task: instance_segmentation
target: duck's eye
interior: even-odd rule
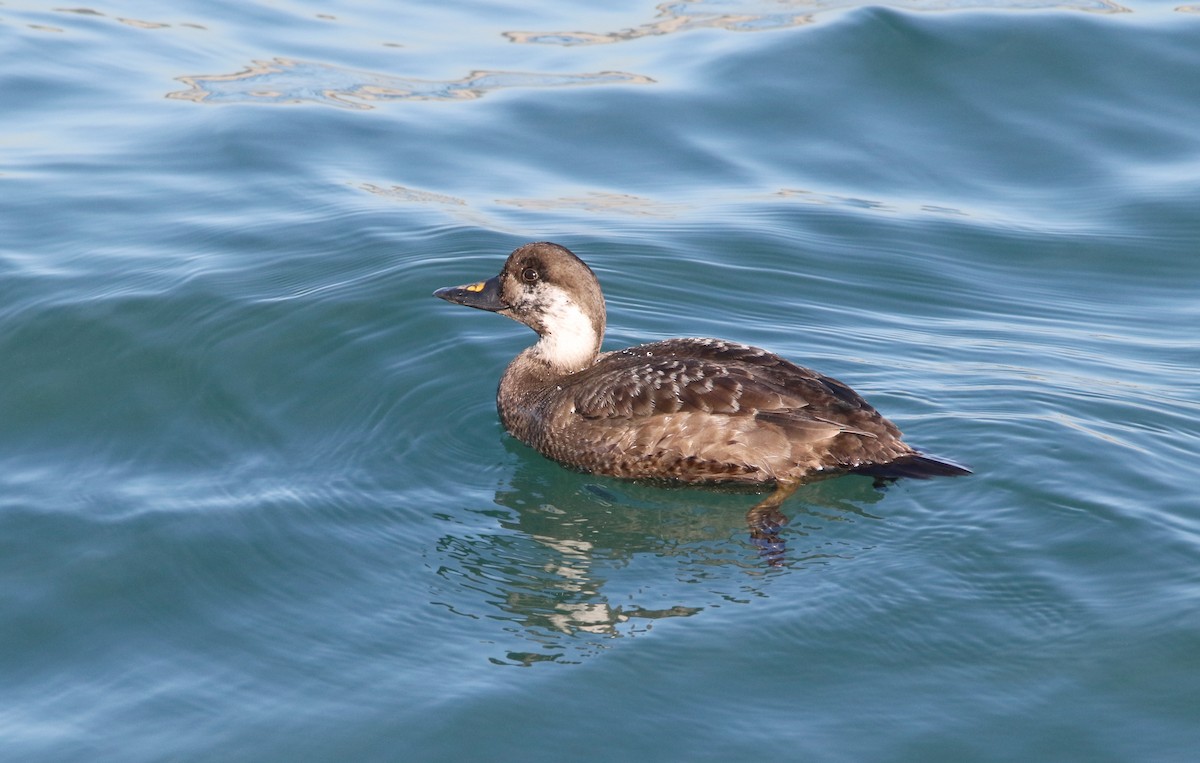
[[[539,278],[539,273],[535,268],[530,267],[523,269],[522,278],[526,283],[535,283]]]

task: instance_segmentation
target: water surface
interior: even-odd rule
[[[449,3],[5,3],[0,6],[0,86],[7,97],[0,133],[0,708],[0,740],[13,760],[638,760],[1190,761],[1200,743],[1200,518],[1194,493],[1199,445],[1200,25],[1196,5],[1090,2],[625,2],[612,5]],[[570,246],[598,271],[609,303],[608,348],[677,335],[713,335],[766,347],[852,384],[925,449],[972,465],[974,477],[874,487],[861,477],[810,484],[788,502],[785,563],[772,567],[745,534],[752,494],[632,484],[565,471],[503,434],[492,401],[502,367],[533,338],[524,326],[431,299],[433,288],[492,276],[513,246],[545,238]]]

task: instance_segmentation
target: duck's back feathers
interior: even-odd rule
[[[592,367],[576,374],[570,387],[577,414],[587,418],[632,419],[655,415],[695,412],[729,416],[753,416],[764,422],[830,434],[847,430],[874,437],[876,428],[898,437],[898,431],[847,385],[758,348],[714,339],[674,339],[642,345],[602,355]],[[861,431],[854,422],[877,425]]]
[[[527,436],[537,447],[562,462],[586,470],[631,477],[665,477],[676,480],[763,482],[799,479],[822,472],[835,473],[914,452],[899,440],[899,430],[846,385],[757,348],[712,339],[672,339],[601,355],[593,366],[560,380],[562,405],[550,406]]]

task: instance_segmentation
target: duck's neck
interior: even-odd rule
[[[596,319],[585,312],[566,296],[560,299],[555,299],[545,306],[539,340],[527,353],[534,359],[545,363],[557,374],[574,373],[591,365],[599,352],[603,338],[604,326],[603,317]]]
[[[502,376],[497,391],[497,405],[501,420],[507,430],[520,440],[537,447],[550,420],[549,413],[556,405],[556,395],[567,382],[567,377],[594,362],[595,351],[590,352],[580,367],[558,367],[549,361],[549,354],[559,349],[563,337],[553,341],[547,334],[540,341],[522,352],[511,362]]]

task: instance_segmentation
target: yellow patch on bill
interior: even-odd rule
[[[485,286],[485,282],[478,282],[471,284],[461,287],[466,291],[473,292],[479,292],[483,290]]]

